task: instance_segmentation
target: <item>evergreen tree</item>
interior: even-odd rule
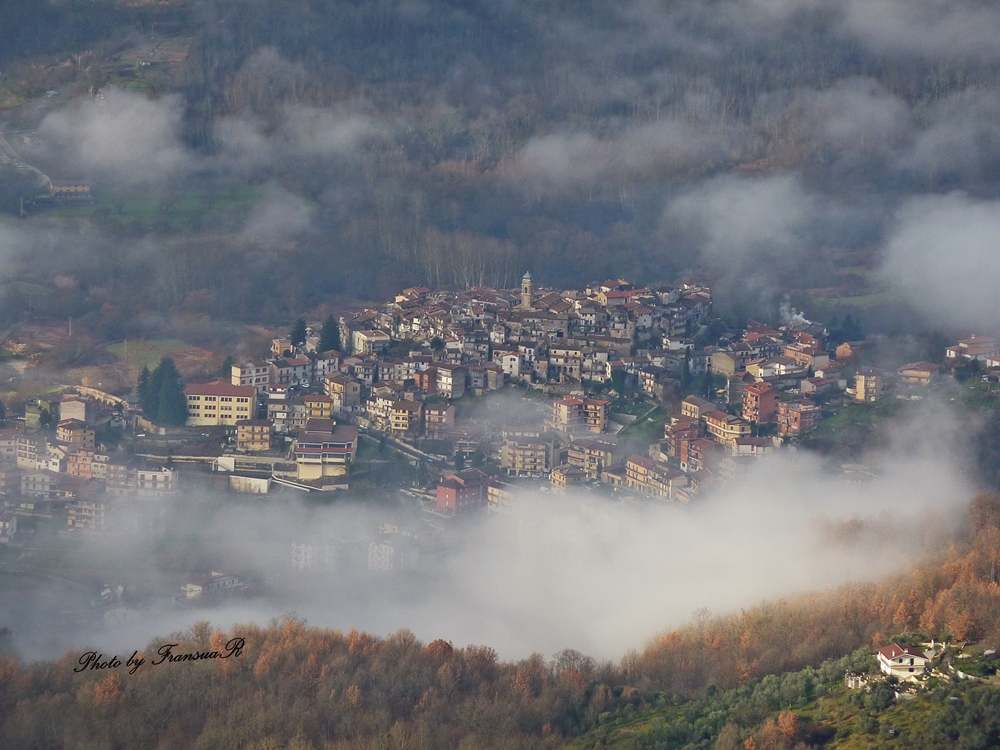
[[[178,376],[173,377],[165,377],[162,382],[159,400],[158,423],[169,426],[183,426],[187,419],[187,399]]]
[[[180,426],[186,422],[187,414],[186,398],[175,363],[171,358],[165,356],[149,377],[145,388],[146,397],[142,404],[146,417],[159,424],[170,426]]]
[[[232,372],[232,368],[235,364],[234,358],[230,355],[225,358],[225,359],[221,367],[221,374],[228,382],[231,377]]]
[[[340,351],[341,346],[339,325],[332,313],[326,320],[323,325],[319,349],[320,353],[333,350]]]
[[[306,323],[305,318],[299,318],[291,332],[290,338],[293,346],[298,346],[304,344],[307,336]]]
[[[138,377],[137,392],[137,398],[144,411],[147,409],[147,403],[149,395],[151,373],[148,366],[144,366]]]

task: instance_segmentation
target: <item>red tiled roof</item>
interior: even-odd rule
[[[882,648],[877,652],[884,657],[890,660],[904,655],[918,657],[926,660],[926,656],[918,650],[913,648],[904,648],[894,643]]]
[[[255,388],[252,386],[236,386],[221,380],[210,383],[194,384],[187,384],[185,387],[185,395],[229,396],[253,398],[255,394]]]

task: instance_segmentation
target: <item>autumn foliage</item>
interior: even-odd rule
[[[923,630],[932,637],[1000,642],[1000,497],[982,493],[971,505],[968,535],[955,541],[944,556],[891,579],[764,605],[726,617],[699,616],[691,626],[667,633],[618,665],[602,664],[569,649],[548,660],[537,654],[518,662],[502,662],[492,648],[481,646],[458,647],[439,639],[425,645],[406,629],[383,639],[354,629],[347,633],[309,627],[293,618],[264,627],[242,624],[223,634],[202,621],[183,633],[149,643],[146,659],[166,643],[176,643],[175,653],[222,650],[231,637],[246,639],[241,657],[143,666],[131,675],[124,670],[74,672],[80,653],[69,654],[57,661],[28,665],[0,658],[0,748],[100,747],[215,748],[349,750],[375,748],[549,748],[604,723],[709,690],[739,686],[766,675],[790,672],[881,643],[899,632]],[[752,737],[741,736],[736,726],[722,727],[718,747],[794,748],[801,743],[798,716],[788,711],[766,719]],[[798,700],[807,700],[812,686],[807,680],[793,687]]]

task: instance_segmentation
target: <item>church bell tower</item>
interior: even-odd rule
[[[526,272],[522,278],[521,291],[521,310],[531,310],[533,302],[533,284],[530,272]]]

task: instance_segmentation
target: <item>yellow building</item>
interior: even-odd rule
[[[535,477],[540,476],[550,471],[554,463],[555,446],[553,442],[540,439],[521,438],[506,440],[500,449],[500,464],[509,476],[522,476]]]
[[[644,494],[667,499],[673,499],[676,490],[688,485],[688,477],[682,472],[657,464],[649,458],[636,455],[629,458],[626,463],[626,483],[628,487]]]
[[[295,443],[294,450],[297,466],[297,477],[304,480],[317,479],[322,477],[341,476],[346,474],[356,452],[358,428],[350,425],[336,425],[331,432],[313,432],[305,431],[300,433]]]
[[[393,402],[390,411],[390,428],[392,433],[402,435],[415,433],[419,431],[422,419],[422,403],[401,399]]]
[[[330,396],[322,394],[316,395],[309,395],[305,397],[304,401],[306,412],[307,419],[332,419],[332,412],[333,400]]]
[[[553,469],[551,473],[550,481],[553,487],[564,489],[569,486],[584,484],[588,477],[586,472],[580,467],[568,465],[563,465]]]
[[[64,419],[58,423],[57,430],[57,439],[58,441],[78,446],[85,449],[94,449],[96,433],[94,429],[78,419]]]
[[[67,524],[71,529],[101,531],[105,530],[108,505],[105,501],[77,500],[67,504],[68,518]]]
[[[553,429],[565,433],[569,433],[586,430],[597,433],[605,431],[610,414],[610,402],[604,400],[565,397],[553,403],[551,416],[549,423]]]
[[[599,480],[604,469],[613,465],[613,457],[612,446],[591,440],[578,440],[568,444],[567,463],[572,466],[581,468],[586,474],[590,478]]]
[[[271,445],[272,423],[268,420],[255,420],[246,419],[237,421],[236,425],[237,431],[237,449],[253,452],[270,450]]]
[[[885,386],[885,373],[879,369],[863,367],[859,370],[856,376],[855,385],[855,400],[859,402],[874,402],[881,398],[884,392]]]
[[[750,423],[738,417],[717,410],[705,415],[706,429],[710,437],[717,442],[731,446],[737,438],[750,436],[752,429]]]
[[[188,405],[188,413],[187,426],[195,426],[235,425],[237,421],[252,418],[257,394],[253,386],[235,386],[222,380],[213,383],[199,384],[189,384],[184,387]]]
[[[506,514],[511,512],[513,500],[515,496],[515,489],[513,485],[498,480],[494,480],[487,485],[487,507],[489,513],[495,513]]]
[[[361,386],[359,382],[341,374],[326,377],[325,386],[325,393],[332,398],[335,404],[340,407],[347,407],[360,405]]]

